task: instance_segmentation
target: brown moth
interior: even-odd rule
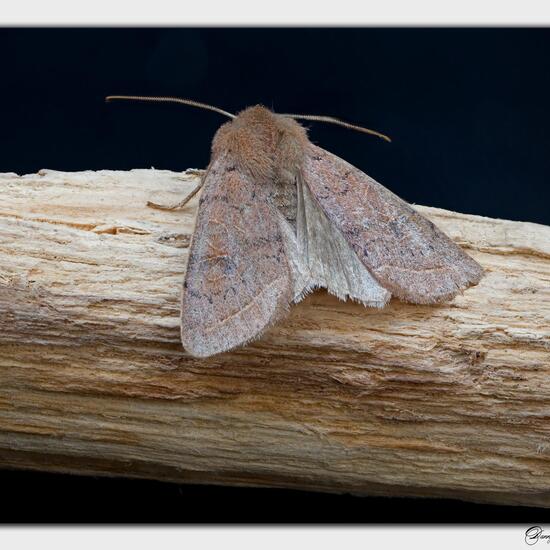
[[[260,337],[264,331],[285,316],[291,304],[299,302],[312,289],[324,288],[342,300],[352,299],[370,307],[384,308],[392,295],[404,301],[419,304],[435,304],[452,298],[460,291],[479,282],[483,273],[482,267],[433,224],[396,195],[344,160],[310,142],[305,129],[294,118],[330,121],[370,133],[378,133],[326,117],[277,114],[262,106],[249,107],[236,115],[203,104],[175,98],[145,98],[129,96],[112,96],[111,98],[175,101],[212,109],[231,117],[231,121],[221,126],[214,137],[210,162],[201,182],[202,190],[196,224],[191,244],[181,303],[181,337],[184,348],[193,356],[206,357],[235,348]]]

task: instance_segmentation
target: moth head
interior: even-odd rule
[[[274,178],[292,180],[300,169],[305,147],[309,144],[305,128],[295,120],[304,120],[326,122],[374,135],[390,141],[388,137],[373,130],[345,122],[332,117],[320,115],[278,114],[261,105],[246,108],[237,115],[211,105],[184,98],[147,96],[108,96],[105,100],[128,100],[177,103],[213,111],[228,117],[232,120],[221,126],[215,134],[212,144],[212,161],[221,156],[229,154],[236,169],[246,172],[259,183],[266,182]]]
[[[262,105],[256,105],[243,110],[232,120],[221,126],[215,134],[212,144],[212,160],[229,155],[237,169],[248,174],[258,183],[267,182],[277,177],[281,165],[291,166],[296,164],[303,154],[303,148],[307,142],[306,130],[293,120],[274,113]]]

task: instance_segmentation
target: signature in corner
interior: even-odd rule
[[[525,535],[525,543],[528,545],[533,545],[542,540],[546,539],[546,544],[550,543],[550,534],[545,534],[543,529],[539,526],[533,526],[526,530]]]

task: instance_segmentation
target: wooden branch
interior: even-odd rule
[[[197,204],[196,196],[183,211],[167,212],[146,207],[146,201],[175,202],[195,185],[196,176],[152,170],[67,173],[46,171],[31,176],[0,175],[0,466],[95,474],[116,474],[189,482],[288,487],[364,494],[441,496],[500,503],[550,506],[550,227],[464,215],[426,207],[417,207],[465,248],[488,272],[481,283],[449,303],[437,307],[408,305],[395,301],[381,311],[341,302],[320,290],[292,309],[289,319],[246,348],[205,360],[189,358],[179,344],[179,296]]]

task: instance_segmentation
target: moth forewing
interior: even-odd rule
[[[450,299],[460,291],[479,282],[483,273],[482,267],[430,221],[421,215],[404,201],[371,178],[339,157],[311,144],[305,155],[303,169],[304,181],[316,202],[335,229],[339,231],[359,259],[380,285],[397,297],[405,301],[424,304],[435,303]]]
[[[192,355],[205,357],[240,346],[257,337],[268,327],[283,316],[293,297],[290,271],[276,213],[268,198],[268,187],[257,187],[248,175],[234,168],[234,160],[229,154],[212,162],[205,179],[194,234],[191,245],[182,296],[181,321],[181,333],[183,346]]]

